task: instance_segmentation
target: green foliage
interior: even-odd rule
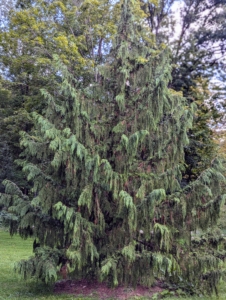
[[[35,1],[14,1],[8,0],[1,5],[0,54],[1,75],[4,79],[0,78],[0,128],[1,146],[0,156],[2,163],[0,170],[0,189],[2,193],[4,189],[1,183],[5,178],[13,181],[28,194],[31,187],[26,181],[19,167],[13,161],[19,157],[21,151],[19,144],[19,134],[21,130],[28,132],[33,125],[30,115],[33,110],[41,114],[47,107],[46,94],[53,93],[55,85],[59,84],[61,79],[52,66],[55,54],[59,55],[64,63],[71,66],[74,76],[83,76],[84,82],[90,78],[92,72],[83,72],[88,68],[93,70],[102,59],[103,52],[107,51],[108,45],[116,31],[115,21],[118,17],[118,5],[113,5],[109,0],[97,1],[86,1],[77,5],[72,0],[64,1],[49,1],[45,3],[39,0]],[[98,55],[94,54],[98,46]],[[57,109],[64,109],[60,105]]]
[[[24,279],[35,277],[42,280],[46,283],[48,283],[53,282],[57,280],[57,274],[56,272],[60,254],[58,250],[54,250],[50,248],[37,248],[35,251],[35,257],[25,261],[21,261],[16,265],[15,270],[20,274],[21,274]]]
[[[23,240],[17,235],[10,237],[7,231],[0,230],[0,244],[1,266],[0,278],[1,288],[1,297],[5,299],[9,298],[13,300],[23,299],[32,300],[36,299],[42,300],[46,299],[51,300],[67,300],[78,299],[88,300],[88,297],[78,297],[70,295],[62,294],[58,295],[53,293],[53,284],[48,285],[36,281],[28,277],[26,281],[23,282],[19,276],[15,273],[14,266],[21,259],[25,260],[29,258],[32,254],[32,246],[33,240],[31,239]],[[93,299],[97,299],[95,296]]]
[[[1,264],[0,283],[1,281],[1,297],[5,299],[9,298],[13,300],[24,299],[31,300],[38,299],[42,300],[46,299],[51,300],[69,300],[76,299],[81,300],[93,299],[97,300],[97,296],[95,296],[95,292],[93,292],[93,297],[88,297],[71,295],[61,294],[60,295],[54,294],[52,286],[40,283],[31,279],[23,282],[16,274],[13,268],[14,263],[21,259],[28,259],[32,254],[31,247],[32,249],[32,239],[23,240],[17,235],[10,237],[8,232],[0,230],[0,254],[2,259]],[[135,296],[130,299],[142,300],[159,299],[175,300],[179,298],[190,300],[196,300],[200,299],[200,295],[186,296],[182,290],[175,290],[175,285],[170,285],[165,289],[158,293],[153,294],[152,298],[144,296]],[[214,299],[225,300],[225,285],[222,280],[218,297],[210,297]],[[202,296],[203,299],[209,299],[209,297]],[[114,297],[109,299],[115,299]]]
[[[225,1],[213,1],[203,0],[169,1],[161,0],[156,3],[143,3],[142,8],[147,13],[147,21],[152,31],[156,36],[156,42],[159,44],[163,43],[168,44],[172,52],[172,61],[173,65],[172,80],[170,83],[170,87],[183,93],[187,100],[187,106],[193,103],[197,103],[197,109],[194,116],[193,125],[188,134],[190,142],[185,147],[185,169],[183,173],[183,185],[197,178],[201,172],[210,166],[217,150],[216,146],[213,139],[213,132],[209,125],[215,125],[222,117],[225,95],[225,62],[224,58],[225,54],[225,21],[226,5]]]
[[[22,237],[34,236],[34,256],[28,260],[19,262],[17,269],[24,278],[30,276],[48,282],[55,281],[58,269],[63,269],[79,278],[89,277],[109,281],[112,285],[125,284],[138,285],[136,284],[152,285],[156,278],[163,278],[166,282],[173,283],[190,291],[201,289],[210,284],[209,292],[213,291],[222,274],[220,269],[221,259],[199,247],[194,253],[191,241],[191,231],[201,228],[205,230],[210,226],[216,224],[224,197],[225,177],[220,173],[224,170],[219,160],[214,160],[210,168],[201,173],[197,180],[181,189],[181,165],[184,161],[184,148],[188,143],[187,132],[192,123],[192,107],[186,106],[186,99],[167,87],[172,76],[168,49],[163,45],[157,47],[153,36],[143,24],[144,16],[138,2],[126,0],[122,3],[120,19],[117,23],[117,33],[109,51],[103,60],[95,60],[95,69],[92,64],[93,60],[82,47],[90,45],[90,34],[86,35],[87,43],[78,40],[74,52],[70,52],[72,47],[65,36],[58,31],[51,41],[56,46],[51,48],[54,58],[49,66],[54,74],[58,74],[58,80],[53,80],[54,86],[42,89],[41,94],[45,101],[45,113],[32,112],[34,127],[30,132],[22,131],[21,136],[21,146],[23,150],[19,163],[33,187],[30,195],[24,195],[16,185],[9,181],[5,181],[6,193],[1,195],[0,202],[13,215],[10,226],[11,234],[16,233],[17,229]],[[93,2],[84,2],[81,6],[79,25],[85,33],[87,29],[87,19],[82,17],[83,10],[93,7]],[[20,19],[34,27],[32,18],[24,20],[23,13],[18,13],[15,22]],[[60,7],[63,14],[69,13],[70,4],[67,10],[63,3]],[[49,9],[54,11],[57,3],[53,2],[53,6],[47,8],[40,5],[41,10]],[[64,50],[66,57],[62,56],[59,49]],[[94,27],[93,23],[88,25],[89,29]],[[35,6],[30,6],[33,13]],[[68,64],[67,57],[73,64]]]
[[[1,162],[0,171],[0,192],[4,192],[4,186],[2,185],[2,181],[7,178],[7,179],[12,180],[22,189],[26,192],[29,186],[26,181],[23,174],[21,174],[21,171],[14,162],[19,147],[18,142],[18,131],[24,128],[24,122],[27,118],[27,115],[20,109],[20,117],[18,120],[15,116],[15,110],[18,109],[12,95],[12,91],[10,90],[9,85],[7,81],[0,77],[0,158]]]

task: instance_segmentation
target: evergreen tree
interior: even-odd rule
[[[24,114],[20,113],[20,119],[11,121],[9,120],[12,116],[16,107],[15,99],[12,97],[12,93],[8,87],[8,82],[0,77],[0,159],[1,163],[0,172],[0,192],[4,192],[4,187],[1,182],[6,178],[16,183],[19,187],[25,191],[28,187],[28,185],[25,174],[22,173],[21,170],[14,162],[15,157],[18,152],[19,144],[18,140],[19,130],[24,130],[25,128],[24,124],[26,119]],[[17,126],[14,126],[16,122]]]
[[[105,63],[98,66],[98,72],[89,77],[89,81],[75,78],[56,54],[55,59],[55,72],[60,75],[61,82],[56,86],[53,95],[43,88],[42,93],[48,104],[45,116],[33,112],[35,127],[31,135],[23,131],[21,145],[24,150],[24,159],[18,161],[27,175],[28,180],[32,181],[34,197],[31,199],[20,191],[14,183],[5,180],[6,194],[1,194],[1,200],[12,215],[10,230],[13,235],[19,227],[19,234],[24,238],[34,236],[34,257],[19,263],[16,269],[26,278],[32,276],[48,282],[57,279],[57,271],[64,269],[77,278],[91,277],[100,280],[107,280],[114,285],[123,284],[140,284],[151,285],[157,277],[191,288],[209,287],[210,292],[214,289],[221,275],[219,267],[221,261],[213,249],[198,248],[192,251],[191,232],[200,227],[203,231],[216,222],[223,199],[222,184],[226,181],[221,173],[222,167],[217,160],[213,161],[211,168],[204,171],[197,180],[182,190],[180,186],[181,180],[181,166],[184,156],[184,146],[188,143],[187,132],[192,123],[192,112],[180,94],[167,88],[171,72],[168,48],[162,46],[157,48],[152,34],[148,32],[143,23],[142,12],[137,1],[123,0],[121,16],[115,41]]]
[[[185,148],[185,156],[186,168],[184,172],[184,177],[186,182],[197,178],[203,170],[210,166],[217,150],[216,146],[213,139],[213,132],[210,128],[210,122],[219,121],[222,111],[222,107],[218,110],[219,103],[223,103],[225,98],[219,90],[216,92],[210,84],[213,78],[218,77],[224,87],[225,83],[224,76],[220,79],[220,74],[225,74],[224,60],[225,52],[225,20],[226,4],[225,0],[214,1],[206,0],[185,0],[180,2],[173,0],[161,0],[156,3],[143,3],[143,8],[147,15],[147,20],[150,27],[156,35],[156,40],[158,44],[163,42],[167,44],[172,51],[172,62],[174,65],[170,87],[177,91],[182,91],[183,96],[187,98],[188,103],[195,102],[198,108],[193,121],[193,128],[189,130],[188,134],[190,142]],[[207,86],[205,87],[205,91],[200,91],[200,82],[208,85],[208,89],[213,93],[212,97],[206,94]],[[175,8],[177,5],[177,13],[175,17]]]
[[[5,17],[1,19],[5,23],[0,25],[0,58],[1,74],[4,80],[0,78],[0,85],[4,86],[3,93],[0,86],[0,130],[2,150],[1,157],[5,156],[0,168],[0,182],[7,178],[14,181],[21,189],[30,188],[23,182],[23,174],[13,161],[19,157],[21,151],[19,144],[19,130],[29,131],[33,125],[29,113],[33,111],[40,113],[46,109],[46,102],[39,89],[44,88],[53,94],[55,83],[59,77],[52,68],[52,53],[57,53],[65,64],[69,65],[75,76],[83,77],[83,81],[90,76],[89,71],[82,74],[82,70],[92,69],[101,61],[107,45],[116,31],[115,20],[117,13],[117,5],[113,6],[108,0],[94,1],[86,1],[79,4],[71,0],[61,1],[52,1],[8,0],[0,6]],[[5,97],[5,92],[9,93],[10,97]],[[2,187],[0,183],[1,192]]]

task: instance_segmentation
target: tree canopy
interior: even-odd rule
[[[22,8],[12,16],[13,31],[3,32],[3,60],[8,69],[18,67],[18,73],[13,72],[12,83],[18,84],[18,78],[25,78],[19,93],[34,126],[22,130],[20,143],[22,151],[17,163],[23,169],[33,189],[26,194],[13,181],[5,180],[5,194],[1,194],[0,200],[10,214],[10,234],[18,233],[24,238],[34,237],[34,256],[18,264],[17,269],[25,278],[32,277],[48,282],[56,280],[59,271],[63,269],[74,278],[88,277],[108,281],[113,285],[124,284],[138,284],[151,285],[158,277],[194,292],[202,289],[212,293],[222,275],[220,267],[226,252],[219,245],[224,239],[211,242],[211,235],[205,239],[206,247],[198,240],[193,241],[193,234],[198,228],[204,232],[216,224],[224,197],[225,177],[220,173],[224,170],[219,159],[214,159],[207,169],[201,171],[197,179],[184,186],[182,180],[185,147],[189,144],[188,132],[191,128],[196,105],[170,86],[173,67],[169,50],[164,43],[159,43],[154,33],[148,29],[145,14],[139,1],[123,0],[120,6],[104,1],[86,1],[79,3],[60,1],[39,2],[21,1],[17,4]],[[19,43],[10,54],[15,61],[10,61],[7,50],[14,37]],[[104,23],[107,29],[103,31],[99,24]],[[47,25],[53,21],[53,28]],[[11,98],[7,92],[4,97]]]
[[[226,1],[192,0],[181,1],[169,0],[160,0],[157,5],[150,3],[144,3],[143,8],[147,15],[148,24],[156,36],[157,43],[165,43],[170,46],[172,53],[172,61],[173,65],[172,76],[170,87],[183,93],[189,103],[195,101],[197,108],[193,122],[193,128],[189,130],[188,134],[190,142],[185,148],[185,155],[186,169],[184,173],[184,178],[188,181],[192,180],[198,177],[202,171],[210,165],[217,151],[216,145],[213,138],[214,134],[209,124],[216,124],[222,116],[225,96],[225,29],[225,13]],[[218,80],[217,89],[213,84]]]

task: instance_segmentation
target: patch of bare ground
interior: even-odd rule
[[[109,288],[106,283],[92,282],[84,280],[77,281],[69,280],[62,280],[55,283],[54,294],[72,294],[76,296],[92,297],[98,299],[102,299],[102,300],[111,298],[112,299],[124,300],[129,299],[135,297],[147,297],[149,298],[155,293],[163,291],[160,284],[157,284],[153,287],[149,288],[138,285],[135,289],[123,286],[119,286],[114,288]]]

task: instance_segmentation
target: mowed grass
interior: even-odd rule
[[[80,300],[78,299],[85,300],[89,298],[79,297],[79,298],[72,295],[62,295],[58,296],[53,294],[53,287],[47,287],[46,285],[36,282],[31,279],[27,281],[21,280],[18,275],[14,271],[14,266],[15,262],[25,259],[32,255],[32,239],[23,240],[18,236],[10,237],[9,233],[0,229],[0,300],[7,299],[11,300],[24,299],[28,300],[33,299],[64,300]],[[220,286],[220,291],[219,298],[213,297],[212,299],[226,300],[226,282],[222,282]],[[186,300],[211,299],[204,296],[205,297],[192,297],[182,298]],[[145,300],[148,298],[142,297],[135,297],[134,300]],[[179,299],[174,297],[168,298],[168,297],[164,300],[174,300]]]

